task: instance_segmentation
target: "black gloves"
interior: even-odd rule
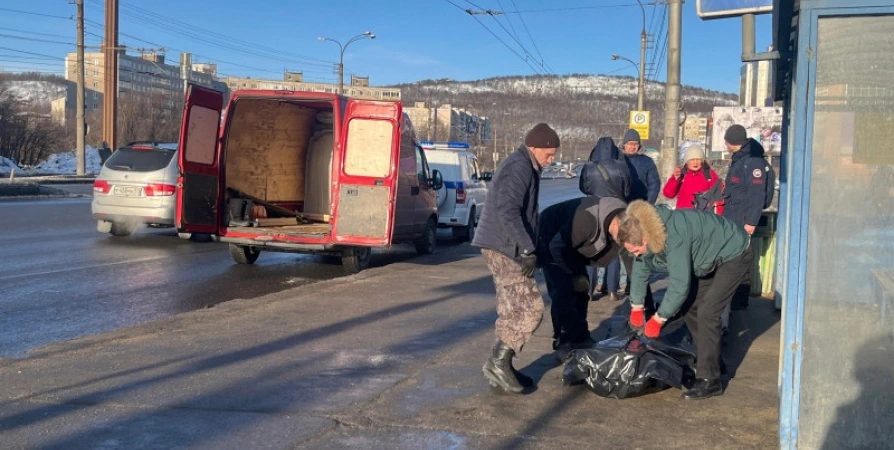
[[[529,277],[533,276],[536,268],[537,258],[535,254],[531,253],[532,254],[525,253],[520,256],[521,268],[522,266],[521,272],[524,276]]]

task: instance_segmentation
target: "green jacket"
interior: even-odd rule
[[[632,270],[630,294],[632,304],[639,305],[644,303],[650,272],[668,273],[669,284],[657,312],[660,317],[667,319],[675,315],[682,306],[688,296],[692,277],[703,277],[713,272],[717,266],[733,259],[744,253],[750,242],[750,238],[742,227],[730,220],[712,213],[692,209],[672,210],[661,204],[656,209],[666,228],[666,241],[663,251],[656,253],[649,252],[635,259]]]

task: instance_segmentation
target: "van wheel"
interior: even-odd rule
[[[426,226],[423,236],[414,242],[418,253],[418,254],[423,255],[433,254],[436,244],[436,228],[437,226],[434,218],[430,218]]]
[[[476,212],[473,206],[470,212],[468,222],[465,226],[461,227],[453,227],[452,229],[453,237],[460,242],[471,241],[474,239],[475,232],[477,224],[475,219],[476,215]]]
[[[253,264],[258,258],[261,250],[250,247],[233,244],[229,244],[229,252],[234,261],[239,264]]]
[[[128,236],[132,234],[132,227],[129,227],[125,224],[117,223],[113,222],[109,231],[111,235],[118,237],[123,237]]]
[[[345,271],[350,274],[356,274],[369,267],[369,265],[371,254],[371,248],[367,247],[349,247],[344,249],[342,255],[342,264]]]

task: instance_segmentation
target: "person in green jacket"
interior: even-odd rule
[[[700,399],[722,395],[721,370],[721,314],[732,299],[738,285],[750,275],[753,257],[749,251],[750,239],[742,227],[730,220],[712,213],[695,210],[672,210],[663,205],[656,207],[644,201],[635,201],[630,203],[620,223],[617,239],[635,257],[631,277],[631,306],[630,323],[635,328],[644,328],[645,337],[656,338],[667,321],[679,315],[684,317],[697,349],[696,384],[682,396],[686,399]],[[664,297],[655,314],[646,322],[644,303],[649,277],[652,272],[667,273],[669,281]]]

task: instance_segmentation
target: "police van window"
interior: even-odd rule
[[[470,171],[472,178],[476,180],[480,179],[480,173],[476,158],[470,158]]]

